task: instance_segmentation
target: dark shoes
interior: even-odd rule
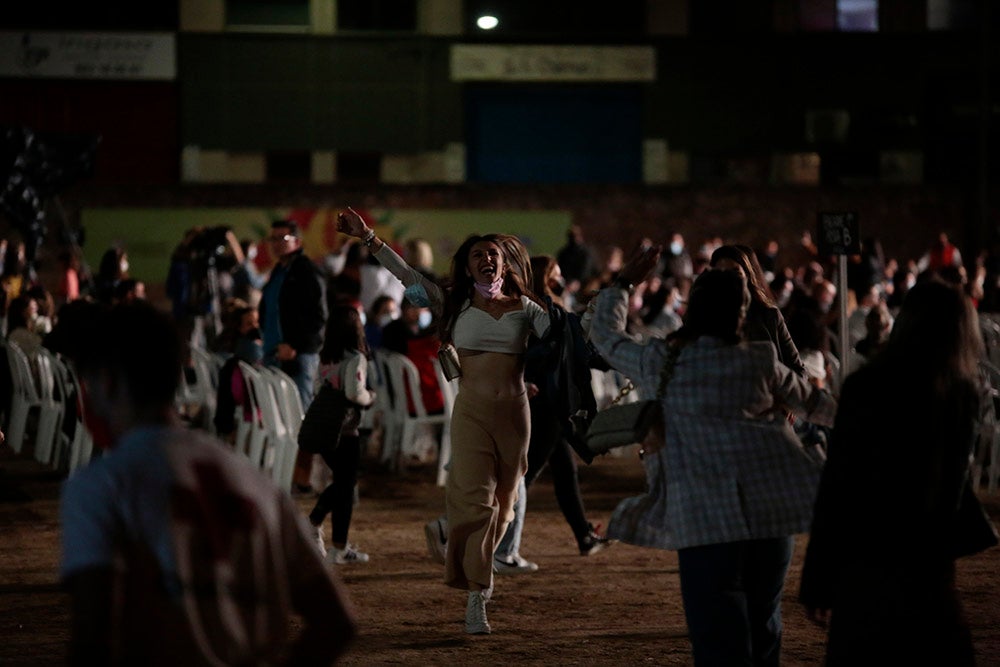
[[[598,533],[596,528],[591,524],[588,527],[588,533],[578,540],[579,551],[582,556],[588,556],[593,554],[610,545],[612,540]]]

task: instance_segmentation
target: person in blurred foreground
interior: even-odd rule
[[[904,300],[885,349],[845,381],[815,507],[813,523],[802,574],[800,597],[810,621],[829,629],[826,659],[828,665],[901,664],[974,665],[972,642],[955,587],[959,505],[969,483],[969,464],[976,436],[978,412],[978,363],[983,351],[976,315],[968,298],[958,289],[938,281],[913,286]]]
[[[329,664],[343,652],[356,627],[344,592],[323,565],[291,499],[247,461],[210,436],[180,427],[173,413],[174,396],[181,371],[181,346],[171,321],[147,304],[137,303],[106,310],[98,305],[59,326],[65,332],[55,337],[59,350],[71,359],[81,381],[86,419],[96,443],[108,450],[65,482],[61,500],[62,554],[59,574],[70,595],[72,610],[70,661],[75,664],[264,664],[288,659],[293,664]],[[288,647],[289,616],[292,608],[302,616],[303,627],[294,644]]]

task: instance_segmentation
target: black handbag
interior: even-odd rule
[[[344,391],[324,382],[308,408],[299,429],[297,440],[300,449],[310,453],[321,453],[335,450],[339,444],[341,435],[346,424],[350,423],[357,411],[356,406],[348,400]]]

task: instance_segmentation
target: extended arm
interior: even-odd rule
[[[408,288],[415,286],[421,287],[427,295],[429,306],[439,318],[443,310],[444,296],[440,288],[422,274],[411,267],[390,247],[375,235],[374,230],[368,227],[358,213],[349,208],[338,215],[338,231],[362,240],[370,249],[372,254],[382,265]]]

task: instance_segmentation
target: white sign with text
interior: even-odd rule
[[[150,32],[134,33],[52,32],[32,31],[0,31],[0,77],[94,79],[161,80],[167,81],[176,79],[176,60],[175,35],[171,33]]]

